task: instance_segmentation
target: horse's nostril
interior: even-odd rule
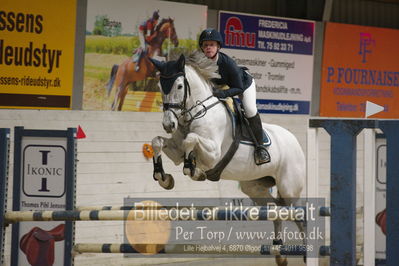
[[[170,132],[174,129],[175,125],[174,121],[173,123],[172,121],[170,124],[163,124],[163,127],[166,132]]]

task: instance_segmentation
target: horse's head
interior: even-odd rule
[[[162,62],[154,59],[150,59],[154,65],[160,72],[160,79],[161,89],[163,101],[163,110],[164,114],[163,119],[163,127],[167,133],[173,133],[177,130],[179,123],[179,117],[181,117],[181,113],[184,112],[187,98],[189,93],[188,88],[189,88],[187,82],[185,78],[185,58],[182,54],[177,61]]]
[[[171,18],[167,18],[169,19],[163,19],[159,25],[158,30],[159,28],[159,32],[161,32],[165,37],[170,39],[176,48],[178,45],[179,44],[177,35],[174,24],[174,20]]]
[[[190,112],[197,106],[204,107],[203,103],[212,97],[212,86],[209,81],[214,78],[221,78],[217,71],[218,67],[215,61],[207,58],[202,52],[197,51],[187,56],[187,65],[185,55],[181,55],[179,59],[175,61],[161,62],[151,58],[150,59],[154,65],[160,72],[160,82],[163,101],[163,109],[164,113],[163,122],[164,129],[169,133],[175,132],[179,125],[186,126],[194,120],[198,118]]]

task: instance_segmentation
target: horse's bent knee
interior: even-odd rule
[[[163,139],[160,137],[158,136],[152,139],[152,146],[155,154],[159,154],[161,152],[163,145]]]

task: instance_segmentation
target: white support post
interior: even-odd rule
[[[323,20],[324,22],[328,22],[330,21],[333,8],[333,0],[325,0],[324,8],[323,13]]]
[[[318,192],[319,188],[318,184],[319,172],[319,158],[318,153],[319,149],[318,144],[318,128],[309,128],[307,134],[307,185],[306,183],[307,189],[307,198],[318,198]],[[318,257],[313,258],[307,255],[307,266],[319,266],[319,261]],[[312,230],[312,228],[307,228],[309,235],[309,230]]]
[[[364,206],[364,221],[363,226],[364,234],[363,232],[364,240],[363,239],[364,264],[366,266],[373,266],[375,263],[375,210],[376,168],[376,148],[375,129],[365,129],[364,132],[364,198],[363,202]]]

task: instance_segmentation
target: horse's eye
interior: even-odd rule
[[[183,85],[181,84],[179,84],[177,88],[179,90],[183,88]]]

